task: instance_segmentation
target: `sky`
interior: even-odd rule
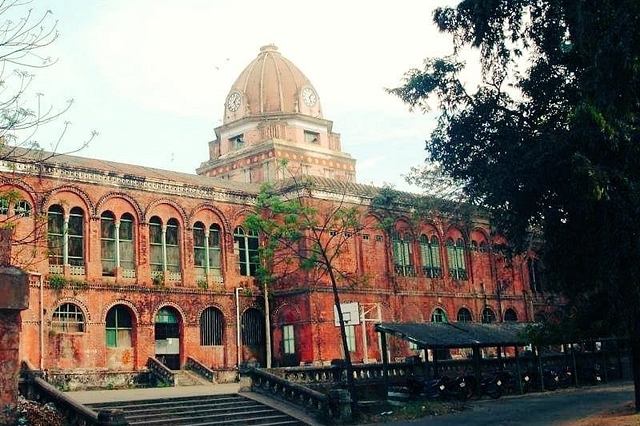
[[[208,158],[208,142],[215,138],[214,129],[222,124],[225,99],[237,76],[258,55],[260,47],[272,43],[308,77],[318,92],[325,119],[333,121],[333,131],[341,135],[342,149],[357,160],[356,178],[359,183],[394,186],[398,189],[419,192],[419,188],[408,185],[402,176],[413,166],[421,165],[425,156],[424,143],[435,124],[434,113],[411,112],[398,98],[386,93],[384,89],[400,86],[405,71],[422,65],[424,58],[452,53],[449,37],[438,33],[432,21],[432,11],[437,6],[455,4],[456,0],[398,0],[391,2],[328,0],[309,2],[301,0],[170,0],[34,0],[29,5],[35,18],[50,10],[50,22],[56,22],[60,36],[45,52],[57,61],[53,66],[36,70],[30,91],[41,94],[43,104],[61,107],[73,98],[73,105],[61,118],[39,130],[35,138],[44,149],[50,149],[66,123],[70,123],[58,151],[74,150],[89,138],[93,129],[100,134],[76,155],[191,173]]]

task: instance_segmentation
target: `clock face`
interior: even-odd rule
[[[312,107],[316,104],[317,100],[316,94],[315,94],[314,90],[309,87],[305,87],[301,92],[302,98],[304,102],[308,107]]]
[[[241,97],[239,93],[238,92],[234,92],[229,95],[227,102],[227,107],[231,112],[235,112],[239,107],[241,103]]]

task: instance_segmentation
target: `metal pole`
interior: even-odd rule
[[[270,310],[268,296],[268,288],[266,282],[264,285],[264,292],[265,314],[265,323],[266,333],[265,337],[266,349],[266,368],[271,368],[271,360],[272,356],[271,349],[271,331],[270,314]]]
[[[368,345],[366,333],[366,324],[365,320],[366,314],[364,309],[364,305],[360,305],[360,320],[361,324],[362,336],[364,356],[363,361],[365,364],[369,362],[368,353]]]
[[[241,358],[241,343],[240,320],[240,314],[239,295],[239,291],[243,289],[242,287],[236,287],[235,290],[236,314],[236,328],[237,334],[236,332],[237,337],[236,341],[237,349],[237,365],[238,369],[240,368]]]

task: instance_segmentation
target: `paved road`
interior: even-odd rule
[[[523,396],[505,397],[498,400],[483,399],[471,402],[471,409],[449,415],[434,417],[429,417],[414,421],[379,423],[388,426],[412,426],[423,424],[431,426],[460,425],[489,426],[545,426],[558,425],[570,420],[576,420],[614,408],[618,408],[629,402],[633,401],[633,384],[627,382],[592,387],[574,388],[552,392],[527,394]]]

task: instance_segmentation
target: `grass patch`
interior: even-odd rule
[[[409,421],[431,416],[438,416],[462,411],[468,408],[468,404],[464,402],[454,401],[426,400],[418,400],[410,401],[402,405],[397,405],[382,401],[376,403],[366,412],[361,413],[358,423],[364,424],[393,422],[405,420]]]

